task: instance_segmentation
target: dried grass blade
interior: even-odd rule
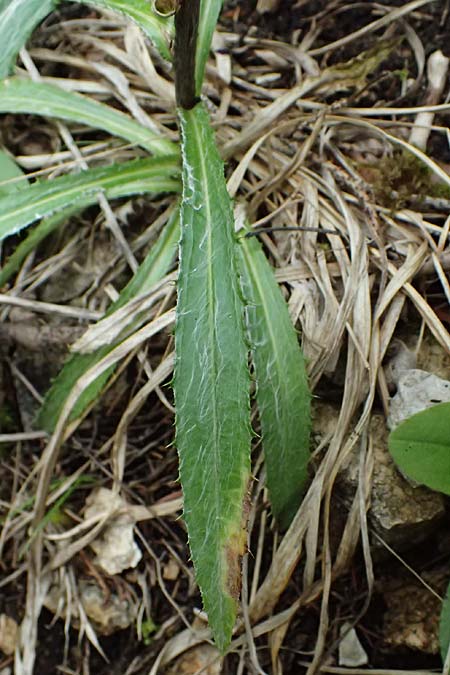
[[[96,7],[100,7],[119,12],[131,19],[139,26],[153,43],[163,58],[171,61],[171,52],[169,46],[174,33],[172,17],[161,17],[153,10],[153,3],[146,0],[77,0],[83,4],[87,4]]]
[[[145,293],[164,276],[172,263],[179,234],[179,224],[178,211],[176,211],[165,227],[158,241],[153,247],[130,282],[122,291],[119,297],[111,306],[106,315],[110,317],[133,298]],[[39,415],[39,425],[48,430],[53,431],[69,394],[79,378],[97,364],[113,350],[116,343],[97,349],[93,354],[76,354],[69,359],[55,380],[45,399]],[[113,373],[114,367],[110,367],[82,392],[73,410],[71,419],[79,417],[98,396]]]

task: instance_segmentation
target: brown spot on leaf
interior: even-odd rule
[[[250,484],[249,482],[242,504],[242,515],[239,530],[230,537],[225,547],[225,552],[227,567],[226,589],[230,595],[235,601],[239,600],[242,582],[242,559],[247,547],[247,527],[251,504],[250,493]]]

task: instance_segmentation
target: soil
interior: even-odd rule
[[[125,575],[125,585],[106,578],[105,607],[110,593],[127,594],[142,582],[148,584],[150,613],[156,629],[144,640],[137,637],[135,625],[98,640],[107,660],[73,627],[66,637],[63,622],[45,609],[40,616],[36,669],[39,675],[81,674],[106,675],[147,675],[167,640],[185,627],[181,616],[174,612],[173,603],[190,619],[201,606],[201,598],[186,569],[190,566],[183,523],[175,518],[168,524],[161,518],[138,524],[140,533],[150,546],[136,572]],[[396,583],[412,584],[415,580],[402,563],[388,553],[378,550],[374,555],[375,586],[369,603],[366,566],[361,549],[357,548],[351,567],[333,583],[329,607],[330,618],[327,645],[321,664],[334,664],[340,626],[345,619],[356,624],[358,635],[372,669],[435,670],[442,668],[439,654],[397,645],[386,635],[385,624],[389,603],[385,588]],[[14,321],[20,324],[20,340],[10,326],[0,324],[0,373],[1,433],[31,430],[39,407],[31,388],[43,395],[67,354],[67,331],[73,338],[81,329],[75,320],[51,321],[17,314]],[[320,47],[366,26],[369,18],[379,17],[379,7],[402,7],[402,0],[346,3],[336,0],[299,0],[296,4],[282,0],[275,14],[257,14],[255,2],[226,2],[220,24],[222,30],[240,36],[233,53],[242,69],[259,65],[257,56],[243,48],[247,36],[290,42],[305,34],[317,21],[322,29],[313,46]],[[179,491],[176,451],[173,447],[173,417],[162,399],[172,400],[169,379],[148,399],[129,428],[125,494],[136,504],[162,503]],[[131,397],[143,383],[140,362],[133,361],[67,444],[57,468],[56,479],[75,473],[87,462],[96,467],[95,486],[110,486],[110,466],[104,449]],[[283,675],[301,675],[314,650],[320,621],[321,598],[320,593],[295,614],[281,648],[280,659]],[[372,77],[372,82],[358,101],[361,106],[398,98],[396,105],[421,105],[425,90],[424,79],[409,96],[402,98],[394,70],[417,71],[412,50],[398,46]],[[443,593],[442,570],[450,569],[450,521],[448,515],[423,541],[400,552],[403,559],[419,575],[438,575]],[[59,151],[50,128],[25,116],[9,117],[2,122],[2,141],[16,155]],[[408,22],[425,47],[426,56],[439,48],[450,57],[450,3],[436,2],[419,9]],[[26,475],[43,448],[41,440],[18,447],[0,445],[3,479],[0,488],[0,500],[9,503],[14,471]],[[59,43],[60,35],[47,29],[60,23],[95,16],[92,8],[64,2],[32,37],[32,46],[50,48]],[[0,611],[21,622],[25,606],[26,580],[23,574],[1,586]],[[344,62],[376,44],[378,32],[336,50],[324,58],[328,65]],[[289,608],[302,593],[304,565],[300,562],[276,610]],[[52,291],[63,302],[68,302],[64,285],[69,273],[65,268],[53,287],[45,286],[37,289],[36,298],[54,302]],[[5,578],[21,565],[22,553],[15,542],[10,542],[0,566],[0,573]],[[71,513],[81,513],[91,484],[87,482],[75,486],[67,507]],[[440,163],[450,163],[450,151],[444,135],[435,135],[428,151]],[[151,208],[137,199],[129,223],[130,234],[138,233]],[[96,219],[90,210],[82,216],[93,228],[93,233],[80,228],[80,260],[89,254]],[[266,673],[274,673],[266,634],[255,641],[260,665]],[[323,378],[316,392],[332,401],[342,395],[341,383]],[[90,559],[81,557],[75,562],[78,579],[96,578]],[[261,562],[260,579],[264,578],[272,559],[273,536],[269,533]],[[70,78],[72,65],[48,63],[46,74]],[[344,505],[331,534],[338,546],[348,512]],[[231,675],[241,672],[237,653],[227,656],[222,671]],[[167,347],[167,339],[153,345],[150,363],[156,366]],[[262,507],[254,525],[251,550],[256,550]],[[180,572],[172,579],[167,565],[176,559]],[[30,331],[35,323],[41,340],[48,340],[37,344]],[[12,668],[12,656],[0,660],[0,668]],[[445,314],[446,304],[441,294],[435,303]],[[57,234],[48,245],[58,251],[60,244]],[[14,249],[17,239],[6,242],[6,253]],[[69,237],[81,225],[77,220],[65,236]],[[448,119],[443,115],[436,118],[437,125],[445,125]],[[257,212],[258,219],[268,214],[264,205]],[[64,520],[64,506],[53,515]],[[103,286],[111,271],[103,267]],[[37,261],[44,261],[46,254],[40,248]],[[429,611],[437,618],[439,602]],[[90,292],[96,293],[95,281],[89,281]],[[254,570],[255,560],[249,556],[250,571]],[[289,71],[282,86],[294,75]],[[251,664],[244,672],[253,673]]]

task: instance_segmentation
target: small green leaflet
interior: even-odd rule
[[[180,459],[180,477],[184,495],[184,517],[187,525],[191,554],[212,633],[220,650],[224,651],[229,644],[236,616],[241,576],[240,561],[246,547],[246,495],[250,472],[250,421],[248,355],[243,322],[244,309],[240,291],[235,256],[234,219],[224,177],[224,168],[216,147],[207,112],[201,103],[188,111],[178,110],[182,134],[183,188],[177,315],[175,338],[176,356],[174,383],[176,410],[176,442]]]
[[[309,438],[310,434],[310,396],[303,355],[283,297],[270,266],[256,237],[241,237],[239,241],[240,259],[246,310],[248,331],[256,377],[256,396],[260,418],[269,492],[274,515],[281,527],[288,527],[301,502],[307,478],[307,466],[310,456]]]
[[[395,462],[405,474],[417,482],[437,491],[450,495],[450,403],[443,403],[433,406],[414,415],[407,419],[391,432],[389,439],[389,450]]]
[[[395,462],[406,475],[415,481],[437,491],[450,495],[450,403],[441,403],[426,409],[408,418],[392,431],[389,437],[389,450]],[[445,662],[450,643],[450,586],[442,606],[440,621],[439,636],[442,660]]]

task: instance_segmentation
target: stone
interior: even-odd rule
[[[0,614],[0,650],[7,656],[13,655],[15,651],[18,639],[18,625],[14,619],[5,614]]]
[[[439,377],[432,373],[418,369],[412,369],[406,371],[401,375],[397,384],[397,393],[390,399],[389,408],[388,425],[390,429],[396,428],[401,422],[415,414],[433,406],[439,403],[450,402],[450,381]]]
[[[363,666],[368,664],[368,656],[360,642],[357,634],[355,628],[346,622],[342,626],[340,630],[341,639],[339,644],[338,657],[339,666],[349,667],[353,668]]]
[[[110,635],[118,631],[124,630],[136,622],[138,607],[131,597],[120,597],[118,593],[112,591],[105,593],[94,580],[79,580],[78,585],[78,595],[84,611],[96,632],[101,635]],[[61,588],[55,575],[55,582],[51,587],[44,601],[45,607],[62,619],[66,618],[66,610],[65,592]],[[80,618],[76,603],[72,602],[71,607],[71,625],[76,628],[80,628]]]
[[[136,521],[129,511],[111,517],[102,532],[90,545],[96,554],[95,563],[105,572],[110,575],[120,574],[124,570],[136,567],[142,557],[142,553],[134,539],[134,526]],[[126,508],[127,504],[121,496],[104,487],[94,489],[86,501],[87,506],[84,515],[86,521],[94,517],[109,511],[119,511]]]
[[[430,534],[443,516],[445,512],[444,500],[443,496],[424,487],[413,487],[398,471],[388,451],[388,429],[383,414],[373,413],[369,425],[369,430],[373,451],[373,471],[371,485],[369,524],[388,544],[394,545],[396,549],[405,548]],[[334,431],[337,425],[339,413],[337,408],[329,404],[315,401],[313,415],[313,432],[316,444],[322,439]],[[339,486],[343,497],[350,504],[358,486],[359,452],[356,446],[339,474]]]
[[[380,581],[379,585],[387,608],[383,620],[383,639],[386,644],[395,647],[404,647],[432,654],[439,654],[439,622],[441,607],[441,602],[438,596],[433,594],[428,588],[413,578],[405,582],[404,575],[400,578]],[[423,580],[439,593],[444,594],[449,578],[448,570],[435,570],[422,573]]]

